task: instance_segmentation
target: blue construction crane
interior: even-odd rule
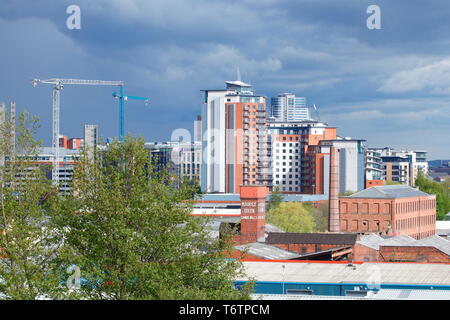
[[[148,104],[149,99],[144,97],[132,96],[128,95],[124,95],[123,90],[123,86],[119,86],[120,91],[118,95],[115,91],[112,96],[117,99],[119,99],[119,141],[123,141],[124,139],[125,132],[124,123],[124,102],[128,100],[139,100],[144,101]]]

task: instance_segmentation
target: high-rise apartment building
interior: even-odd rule
[[[383,170],[381,178],[383,180],[397,182],[402,184],[406,184],[411,186],[415,186],[415,182],[420,172],[426,175],[428,174],[427,151],[408,151],[402,150],[398,151],[388,147],[383,148],[370,148],[369,150],[376,152],[380,155],[382,162],[382,170]]]
[[[323,155],[317,148],[321,140],[336,139],[336,128],[330,127],[323,122],[313,121],[285,122],[271,121],[267,123],[268,133],[272,142],[272,168],[273,186],[278,186],[281,192],[292,193],[304,193],[319,194],[324,193],[323,182]]]
[[[291,93],[284,93],[279,95],[275,98],[271,98],[271,102],[272,116],[277,121],[285,122],[298,121],[304,121],[311,120],[309,110],[306,106],[306,101],[304,97],[297,97]]]
[[[370,149],[366,149],[365,154],[366,159],[365,162],[365,181],[366,179],[365,186],[367,188],[379,185],[383,185],[384,181],[382,178],[383,169],[382,168],[382,164],[381,153]]]
[[[339,193],[350,192],[356,192],[365,189],[365,152],[366,148],[365,144],[365,140],[359,139],[354,139],[346,137],[347,138],[341,138],[330,140],[324,140],[320,141],[321,153],[326,155],[330,154],[330,148],[333,147],[337,150],[339,176]],[[327,161],[328,157],[324,161],[324,176],[328,177],[331,164]],[[325,177],[324,182],[329,181]]]
[[[84,142],[83,147],[87,150],[87,154],[90,159],[93,159],[95,154],[95,149],[97,148],[99,141],[99,136],[98,125],[91,125],[85,124],[84,127]]]
[[[152,162],[156,171],[164,168],[169,170],[173,175],[181,179],[185,178],[194,181],[199,182],[200,178],[201,148],[201,142],[184,142],[180,143],[176,142],[162,142],[150,143],[145,143],[145,147],[149,152],[150,159]]]
[[[201,142],[202,138],[202,119],[200,114],[194,122],[194,137],[193,141],[196,142]]]
[[[217,90],[203,90],[205,95],[202,111],[202,145],[201,188],[204,192],[239,193],[241,185],[269,185],[271,181],[270,144],[270,140],[266,132],[266,97],[254,94],[251,84],[243,83],[239,78],[235,81],[226,81],[226,88]]]
[[[99,141],[99,136],[98,125],[90,125],[86,124],[85,126],[84,124],[84,146],[86,147],[93,148],[97,146]]]

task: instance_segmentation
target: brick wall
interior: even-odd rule
[[[380,261],[379,254],[378,250],[362,245],[356,243],[353,249],[353,260],[355,261],[376,262]]]
[[[282,249],[297,253],[302,254],[312,253],[338,247],[338,245],[334,244],[308,244],[292,243],[290,244],[270,244],[272,245]]]
[[[256,242],[258,238],[265,236],[265,207],[266,205],[265,198],[268,191],[266,186],[241,186],[240,190],[241,206],[241,226],[240,233],[241,231],[240,244]]]
[[[435,196],[431,196],[390,199],[353,198],[349,197],[341,197],[339,201],[340,221],[340,232],[374,233],[398,235],[401,234],[408,235],[416,239],[421,239],[435,234],[435,219],[436,215]]]
[[[450,263],[450,256],[439,250],[433,247],[419,247],[393,246],[380,246],[379,257],[380,255],[380,261],[389,262],[411,262],[434,263]]]

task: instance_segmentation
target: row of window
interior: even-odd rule
[[[417,217],[413,217],[404,219],[400,219],[396,221],[396,226],[397,230],[400,230],[417,228],[420,226],[427,225],[431,225],[435,223],[435,216],[433,215],[427,215],[429,216]]]
[[[283,149],[279,150],[281,149],[275,149],[274,152],[277,153],[299,153],[299,150],[297,149],[288,149],[290,150]]]
[[[416,212],[420,210],[428,210],[435,209],[436,204],[434,200],[422,200],[420,201],[408,202],[404,203],[400,203],[396,204],[396,213],[400,213]]]
[[[341,202],[340,208],[340,212],[342,213],[357,214],[370,214],[368,213],[375,214],[387,214],[391,212],[391,205],[388,203],[374,203],[369,205],[369,203],[359,203],[355,202],[350,204],[345,202]]]
[[[281,172],[294,172],[294,169],[292,168],[286,169],[288,168],[281,168]],[[275,168],[275,172],[280,172],[280,168]],[[299,168],[295,168],[295,172],[299,172]]]

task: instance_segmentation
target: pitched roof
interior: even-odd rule
[[[297,258],[301,256],[301,255],[266,244],[257,242],[254,243],[246,244],[233,247],[237,250],[242,251],[247,250],[247,253],[256,256],[266,259],[275,260],[288,260]]]
[[[414,247],[433,247],[450,256],[450,241],[447,240],[437,235],[433,235],[423,239],[417,240],[409,236],[405,235],[399,235],[391,238],[385,239],[377,235],[373,234],[372,235],[362,236],[360,240],[356,243],[378,250],[380,246],[391,246]]]
[[[366,189],[360,191],[348,197],[349,198],[390,198],[388,199],[397,198],[402,198],[424,196],[428,196],[430,195],[421,191],[406,185],[385,185],[383,186],[376,186]]]
[[[382,241],[386,240],[380,236],[376,234],[370,234],[368,235],[364,235],[359,238],[361,239],[357,241],[357,244],[360,244],[373,249],[379,250],[379,245]]]
[[[450,256],[450,241],[447,240],[441,237],[436,235],[431,236],[417,241],[417,244],[423,246],[431,246],[436,248],[446,254]]]
[[[414,246],[417,242],[417,240],[407,235],[399,235],[394,237],[386,239],[379,243],[379,245],[386,246],[406,246],[410,245]]]
[[[282,233],[272,232],[268,234],[266,239],[266,243],[271,244],[289,244],[293,243],[310,244],[325,244],[348,245],[354,245],[357,239],[357,234],[349,233]]]

